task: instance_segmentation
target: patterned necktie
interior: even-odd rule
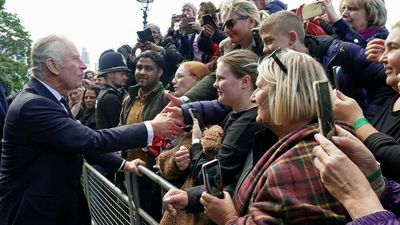
[[[64,106],[66,110],[67,110],[70,117],[73,118],[74,118],[68,105],[64,97],[63,96],[60,100],[60,101]]]

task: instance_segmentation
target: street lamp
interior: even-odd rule
[[[150,4],[154,2],[154,0],[137,0],[137,2],[141,5],[141,9],[143,12],[143,24],[144,28],[146,27],[147,23],[147,11],[151,10],[148,8],[150,8]]]

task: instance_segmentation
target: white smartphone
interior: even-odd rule
[[[214,159],[202,165],[202,171],[203,179],[206,190],[206,192],[210,194],[219,198],[223,198],[223,186],[221,170],[219,161],[218,159]]]
[[[321,134],[329,139],[336,134],[335,127],[333,112],[332,103],[332,91],[328,80],[323,80],[319,81],[313,81],[314,96],[317,103],[318,120]]]
[[[303,20],[308,20],[317,16],[319,16],[325,13],[325,11],[322,5],[323,4],[315,3],[310,3],[312,4],[308,4],[304,5],[303,9],[302,10],[302,14]]]

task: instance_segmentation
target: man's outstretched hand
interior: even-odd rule
[[[170,113],[159,113],[150,123],[153,129],[154,135],[154,136],[158,136],[166,138],[174,139],[178,136],[183,132],[182,128],[186,125],[180,120],[170,117]]]

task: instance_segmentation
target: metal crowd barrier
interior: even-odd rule
[[[92,223],[96,225],[133,225],[132,221],[131,214],[128,197],[119,189],[112,183],[89,164],[85,163],[83,170],[83,183],[84,189],[88,202],[92,219]]]
[[[125,194],[118,188],[89,164],[85,163],[83,169],[82,181],[84,189],[90,209],[92,220],[92,224],[97,225],[142,225],[146,224],[151,225],[158,225],[159,223],[140,207],[140,192],[138,185],[137,177],[131,173],[125,173],[125,183],[128,195]],[[149,177],[154,182],[161,186],[162,189],[166,191],[175,187],[167,181],[144,166],[139,166],[139,171],[141,171],[143,175]]]

